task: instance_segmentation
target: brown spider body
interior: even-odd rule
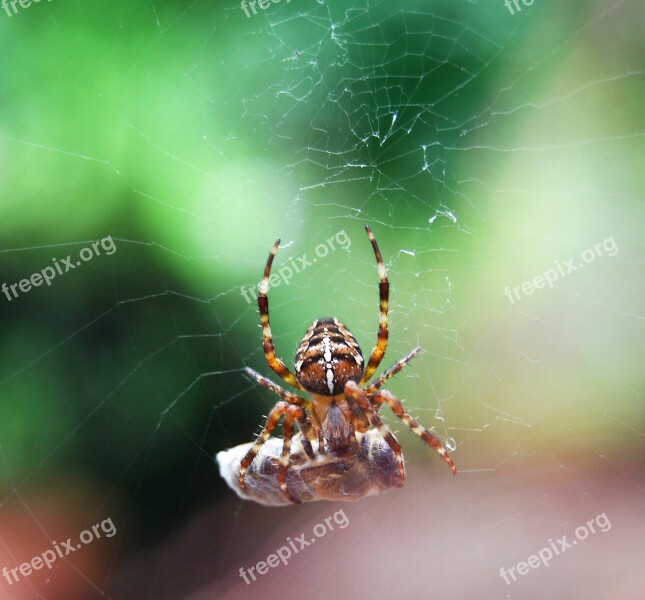
[[[343,323],[334,318],[323,318],[314,322],[307,331],[299,347],[295,358],[294,365],[297,380],[307,392],[325,396],[336,396],[343,393],[345,384],[350,380],[360,382],[364,373],[364,359],[360,348],[356,340]]]
[[[377,243],[370,229],[365,226],[376,258],[379,275],[380,316],[377,342],[366,365],[359,344],[343,323],[333,317],[316,320],[307,331],[297,351],[294,363],[295,376],[276,355],[269,320],[268,290],[271,267],[280,242],[276,241],[270,253],[259,289],[258,301],[264,340],[264,352],[269,366],[289,384],[311,395],[311,400],[284,389],[248,367],[245,371],[261,385],[276,393],[281,399],[270,412],[264,428],[255,443],[243,445],[218,454],[221,474],[240,496],[271,505],[320,500],[354,500],[404,484],[405,470],[401,446],[377,414],[384,403],[417,435],[437,450],[455,474],[457,469],[437,437],[414,419],[393,394],[379,388],[400,370],[421,350],[416,348],[369,385],[362,387],[374,374],[384,356],[388,339],[388,316],[389,282]],[[283,441],[270,436],[283,417]],[[294,436],[294,424],[300,429]]]

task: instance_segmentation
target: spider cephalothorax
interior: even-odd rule
[[[416,348],[388,369],[372,383],[363,387],[376,371],[387,348],[389,282],[377,243],[370,229],[365,227],[376,258],[379,275],[380,316],[377,341],[366,364],[358,343],[343,323],[333,317],[316,320],[307,331],[297,351],[294,363],[295,376],[276,355],[270,326],[268,292],[271,267],[280,242],[276,241],[270,253],[259,289],[258,301],[264,340],[264,352],[269,366],[285,381],[301,391],[311,393],[312,400],[288,391],[247,367],[246,372],[261,385],[276,393],[281,399],[270,412],[263,430],[255,443],[218,454],[220,469],[230,485],[234,485],[229,465],[239,463],[236,492],[266,504],[297,503],[314,500],[354,500],[389,488],[404,485],[405,468],[400,445],[378,414],[384,402],[417,435],[437,450],[455,474],[456,467],[435,435],[416,421],[393,394],[380,388],[383,384],[402,369],[421,349]],[[283,417],[283,440],[281,444],[270,435]],[[271,440],[256,467],[254,462],[267,440]],[[251,494],[247,490],[247,473],[252,481]],[[294,437],[294,423],[300,431]],[[291,450],[292,437],[295,441],[293,454]]]

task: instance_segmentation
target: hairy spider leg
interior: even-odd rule
[[[439,440],[432,432],[422,426],[405,410],[401,401],[389,391],[384,390],[374,394],[371,398],[372,402],[379,404],[384,402],[388,404],[392,411],[409,429],[437,451],[448,464],[452,470],[453,474],[457,474],[457,468]]]
[[[363,389],[353,381],[349,381],[345,386],[344,393],[350,403],[353,401],[358,404],[373,427],[377,428],[379,432],[396,456],[398,469],[400,474],[400,485],[403,485],[405,478],[405,469],[401,446],[388,428],[382,421],[374,409],[369,398]]]
[[[288,411],[283,422],[283,446],[279,465],[278,478],[279,487],[285,496],[294,504],[301,504],[301,501],[295,498],[288,489],[286,481],[288,468],[290,464],[291,455],[290,450],[293,433],[293,422],[295,418],[293,411]]]
[[[370,396],[375,392],[387,381],[403,369],[411,359],[415,357],[421,350],[421,347],[417,347],[410,352],[410,353],[400,360],[398,361],[388,369],[377,379],[364,389],[368,396]]]
[[[288,403],[293,404],[311,412],[313,402],[288,391],[266,378],[249,367],[245,367],[245,372],[262,386],[272,391]],[[303,448],[310,458],[314,458],[314,452],[310,442],[314,440],[318,440],[318,436],[315,432],[311,423],[308,418],[306,421],[298,423],[301,432],[305,436],[302,441]]]
[[[373,248],[377,263],[378,271],[380,280],[379,285],[380,311],[379,326],[377,337],[377,344],[373,349],[368,363],[362,378],[360,384],[366,383],[372,376],[378,367],[386,351],[388,339],[388,313],[389,291],[389,283],[385,267],[375,238],[370,228],[366,224],[365,228]]]
[[[273,408],[267,418],[266,424],[255,443],[242,460],[240,465],[239,482],[241,489],[246,489],[245,479],[247,470],[263,445],[284,415],[285,419],[283,426],[284,433],[283,446],[278,475],[279,486],[286,496],[291,502],[299,503],[287,489],[286,478],[291,456],[289,451],[293,432],[293,420],[303,424],[308,421],[307,415],[302,408],[284,401],[279,401]]]
[[[280,243],[280,238],[274,244],[270,252],[264,272],[264,276],[259,285],[258,304],[261,319],[261,323],[263,334],[263,347],[265,356],[270,368],[285,381],[300,390],[305,390],[302,386],[280,358],[276,357],[275,348],[273,342],[269,316],[269,301],[267,295],[269,288],[269,280],[271,268],[274,258]]]

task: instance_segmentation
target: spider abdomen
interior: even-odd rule
[[[316,321],[309,327],[297,351],[294,363],[297,380],[307,391],[326,396],[334,396],[343,392],[345,384],[351,380],[359,383],[364,373],[364,359],[360,348],[356,340],[343,323],[334,318],[324,318]]]

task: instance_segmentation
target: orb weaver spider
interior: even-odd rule
[[[456,475],[457,469],[439,439],[415,420],[391,392],[381,389],[384,383],[404,368],[421,351],[418,347],[385,371],[379,378],[367,385],[382,361],[388,343],[388,317],[389,281],[376,240],[370,228],[365,226],[373,249],[379,273],[380,317],[376,344],[366,365],[358,342],[342,322],[330,317],[318,319],[309,327],[298,348],[294,362],[294,375],[276,354],[270,324],[268,295],[270,271],[281,240],[276,241],[270,252],[259,288],[258,303],[262,326],[264,354],[271,369],[287,383],[301,391],[310,394],[311,400],[286,390],[247,366],[244,371],[255,381],[281,397],[271,411],[255,443],[247,444],[219,453],[217,457],[221,474],[239,495],[270,506],[318,500],[354,500],[402,485],[405,479],[405,466],[400,444],[379,416],[380,407],[386,403],[398,418],[417,435],[440,454]],[[282,418],[283,440],[270,436]],[[294,436],[294,424],[300,430]]]

